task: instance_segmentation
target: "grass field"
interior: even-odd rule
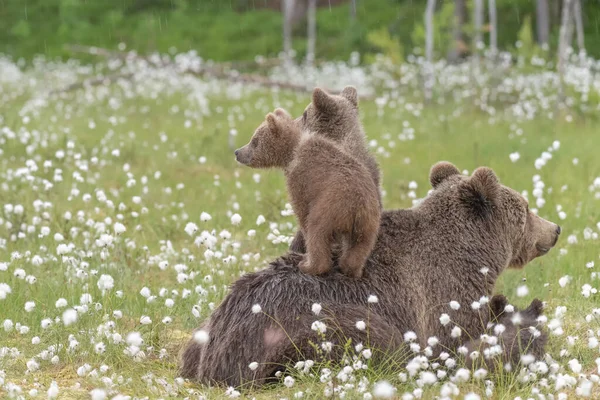
[[[211,389],[177,379],[177,353],[192,331],[226,295],[228,285],[244,273],[264,268],[268,261],[285,252],[295,228],[294,218],[285,212],[287,199],[281,171],[255,171],[236,164],[230,146],[230,130],[235,128],[234,145],[242,146],[268,111],[280,105],[298,116],[309,101],[309,95],[246,88],[171,76],[143,77],[135,84],[123,83],[47,96],[52,79],[35,70],[12,81],[0,81],[0,245],[0,397],[19,394],[44,398],[58,390],[58,398],[91,398],[112,398],[119,394],[137,397],[226,398],[225,388]],[[560,320],[563,331],[554,330],[548,351],[557,364],[549,374],[488,377],[494,386],[492,398],[501,399],[562,392],[572,397],[588,381],[593,383],[592,395],[598,395],[598,343],[589,338],[600,337],[598,293],[581,294],[583,285],[598,287],[600,212],[600,123],[589,115],[563,109],[554,116],[521,121],[500,112],[495,118],[463,102],[421,108],[419,101],[390,101],[383,105],[371,100],[360,103],[364,126],[383,170],[384,208],[410,207],[414,199],[427,196],[429,167],[438,160],[449,160],[468,172],[481,165],[491,166],[504,184],[527,193],[531,204],[543,217],[561,224],[564,233],[554,250],[521,270],[506,271],[496,288],[519,306],[526,306],[535,296],[547,302],[546,314],[552,320],[558,307],[567,306]],[[294,398],[300,390],[306,398],[323,398],[324,385],[317,377],[297,377],[296,384],[240,393],[247,398]],[[400,382],[397,371],[382,370],[373,365],[365,373],[368,391],[376,381],[389,380],[400,396],[419,387],[414,381]],[[461,398],[471,392],[484,396],[489,382],[474,380],[459,385]],[[422,398],[439,397],[443,382],[423,389]],[[210,250],[197,239],[205,229],[216,241]],[[345,398],[363,398],[364,394],[348,388]],[[197,225],[198,231],[191,235],[185,232],[189,222]],[[527,285],[529,292],[517,298],[517,287]],[[56,66],[48,76],[57,77],[65,66]],[[534,194],[535,175],[544,183]],[[261,214],[267,222],[256,224]]]

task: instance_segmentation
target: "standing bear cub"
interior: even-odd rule
[[[367,168],[353,156],[341,149],[338,144],[321,136],[303,133],[291,117],[283,109],[276,109],[274,113],[268,114],[265,121],[258,127],[249,144],[235,151],[237,161],[252,168],[263,168],[278,167],[284,170],[291,204],[306,242],[307,254],[299,265],[301,271],[314,275],[324,274],[332,269],[332,245],[340,245],[342,250],[339,261],[339,268],[345,275],[355,278],[361,278],[365,263],[375,244],[380,223],[381,210],[379,205],[378,190]]]
[[[380,208],[382,204],[380,190],[380,172],[378,164],[375,158],[368,149],[366,141],[366,135],[360,121],[357,90],[352,86],[346,86],[339,95],[332,95],[319,88],[315,88],[312,94],[312,101],[306,108],[302,116],[294,121],[304,133],[321,136],[334,141],[340,148],[354,157],[367,168],[376,187]],[[295,236],[290,246],[290,250],[303,254],[306,250],[305,242],[300,230]]]

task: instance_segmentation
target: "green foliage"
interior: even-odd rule
[[[84,0],[0,0],[0,52],[29,59],[37,54],[65,57],[72,55],[64,52],[63,45],[69,43],[114,48],[121,42],[140,52],[167,52],[173,47],[180,51],[195,49],[205,58],[218,61],[233,60],[251,60],[257,55],[276,56],[282,49],[282,16],[277,7],[257,8],[260,4],[273,3],[265,0],[124,0],[115,1]],[[317,14],[317,59],[347,59],[352,51],[368,54],[403,51],[405,55],[424,44],[423,18],[426,2],[410,0],[371,0],[358,2],[356,19],[352,21],[348,4],[319,8]],[[522,16],[535,14],[535,5],[529,0],[498,0],[499,48],[511,49],[520,35],[528,31],[533,35],[532,20],[526,21]],[[435,49],[438,56],[444,56],[453,45],[452,32],[454,4],[450,1],[441,2],[435,16]],[[600,19],[600,3],[586,2],[584,20],[588,54],[600,56],[600,35],[595,21]],[[295,30],[293,43],[300,59],[306,52],[306,25],[301,23]],[[556,48],[559,27],[553,26],[550,47]],[[468,35],[471,30],[470,21],[463,28]],[[393,48],[391,40],[401,42],[400,47]],[[467,5],[472,10],[472,0]],[[384,37],[386,29],[390,38]]]
[[[391,36],[388,29],[382,27],[381,29],[374,31],[368,33],[367,38],[368,42],[374,46],[387,58],[394,64],[400,64],[404,62],[404,53],[402,44],[398,39]],[[367,58],[367,62],[373,62],[375,57],[369,54]]]

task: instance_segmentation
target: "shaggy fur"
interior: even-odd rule
[[[481,179],[493,172],[488,169],[479,169],[470,177],[460,175],[457,168],[446,162],[433,166],[430,177],[436,188],[419,205],[411,209],[383,212],[377,243],[368,260],[362,279],[353,279],[334,271],[322,276],[303,274],[297,268],[303,256],[295,254],[281,257],[264,270],[243,276],[232,285],[231,291],[206,322],[210,335],[209,343],[202,345],[191,339],[182,355],[182,376],[206,383],[216,383],[237,386],[247,381],[265,382],[273,371],[265,366],[251,372],[247,365],[254,361],[262,365],[279,365],[303,359],[302,354],[311,354],[311,344],[302,335],[305,315],[309,315],[313,303],[336,307],[335,318],[352,322],[359,318],[369,323],[370,345],[376,348],[389,349],[399,333],[414,331],[422,348],[426,346],[428,337],[437,336],[440,344],[434,349],[456,348],[471,338],[476,338],[486,331],[487,321],[468,307],[473,301],[492,294],[496,280],[503,270],[511,266],[520,266],[545,253],[538,250],[553,247],[558,237],[557,225],[532,215],[520,194],[492,179]],[[341,331],[355,343],[364,340],[357,329],[344,323]],[[482,210],[473,209],[485,194],[476,191],[480,189],[495,196],[484,199],[492,205]],[[456,324],[465,330],[460,338],[452,338],[451,331]],[[449,314],[452,322],[442,327],[439,317],[443,313]],[[257,314],[251,313],[252,304],[259,304],[264,312]],[[453,299],[463,306],[453,311],[448,305]],[[379,302],[367,304],[368,295],[376,295]],[[291,335],[298,331],[301,337]]]
[[[331,140],[340,145],[342,149],[352,155],[367,168],[377,189],[378,200],[381,208],[380,177],[380,171],[376,160],[367,147],[365,133],[359,118],[358,97],[356,89],[352,86],[346,86],[339,95],[331,95],[319,88],[314,89],[311,102],[305,110],[302,117],[295,120],[303,132],[322,136]],[[301,253],[306,251],[305,242],[300,229],[296,235],[290,246],[290,250]]]
[[[466,359],[466,366],[471,369],[478,368],[482,366],[491,371],[495,370],[502,365],[514,367],[520,364],[522,354],[528,354],[534,356],[536,360],[540,360],[544,355],[548,336],[539,323],[538,318],[543,314],[543,304],[540,300],[536,299],[524,310],[515,309],[511,312],[505,311],[509,301],[502,295],[495,295],[490,302],[490,328],[480,338],[467,343],[468,355]],[[500,324],[503,331],[495,331]]]
[[[246,165],[259,168],[278,167],[284,169],[290,201],[306,243],[307,253],[304,259],[298,266],[303,272],[315,275],[324,274],[332,269],[332,248],[341,248],[338,265],[345,275],[360,279],[367,258],[374,246],[378,232],[381,212],[378,199],[378,190],[372,180],[366,167],[332,141],[321,136],[301,133],[290,116],[281,109],[277,109],[274,114],[267,115],[266,122],[257,129],[249,144],[236,151],[237,160]]]

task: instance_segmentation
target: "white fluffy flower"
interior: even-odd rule
[[[385,381],[378,381],[374,386],[373,390],[373,394],[375,398],[382,399],[390,399],[394,397],[396,390],[389,382]]]
[[[120,234],[124,233],[126,231],[126,227],[121,223],[117,222],[114,225],[114,230],[115,234],[119,235]]]
[[[101,290],[111,290],[114,286],[114,280],[111,275],[104,274],[102,275],[101,275],[97,283],[98,288]]]
[[[517,295],[518,297],[522,297],[526,296],[529,292],[529,290],[527,286],[526,285],[522,285],[517,288]]]
[[[231,223],[234,225],[239,225],[242,219],[242,217],[237,213],[236,213],[231,216]]]
[[[198,230],[198,226],[194,223],[192,222],[188,222],[185,227],[185,229],[184,229],[187,234],[191,236]]]
[[[318,316],[322,309],[322,306],[318,303],[314,303],[311,308],[312,311],[316,316],[317,314]]]
[[[195,341],[199,344],[204,344],[208,343],[209,339],[209,332],[205,330],[199,330],[194,333],[193,337]]]
[[[77,313],[78,312],[73,309],[68,309],[63,312],[62,317],[63,325],[68,326],[76,322],[77,318]]]
[[[446,325],[450,322],[450,318],[448,314],[444,313],[439,318],[441,324],[445,326]]]
[[[257,314],[261,312],[262,310],[261,306],[258,304],[254,304],[251,309],[252,311],[252,313]]]

